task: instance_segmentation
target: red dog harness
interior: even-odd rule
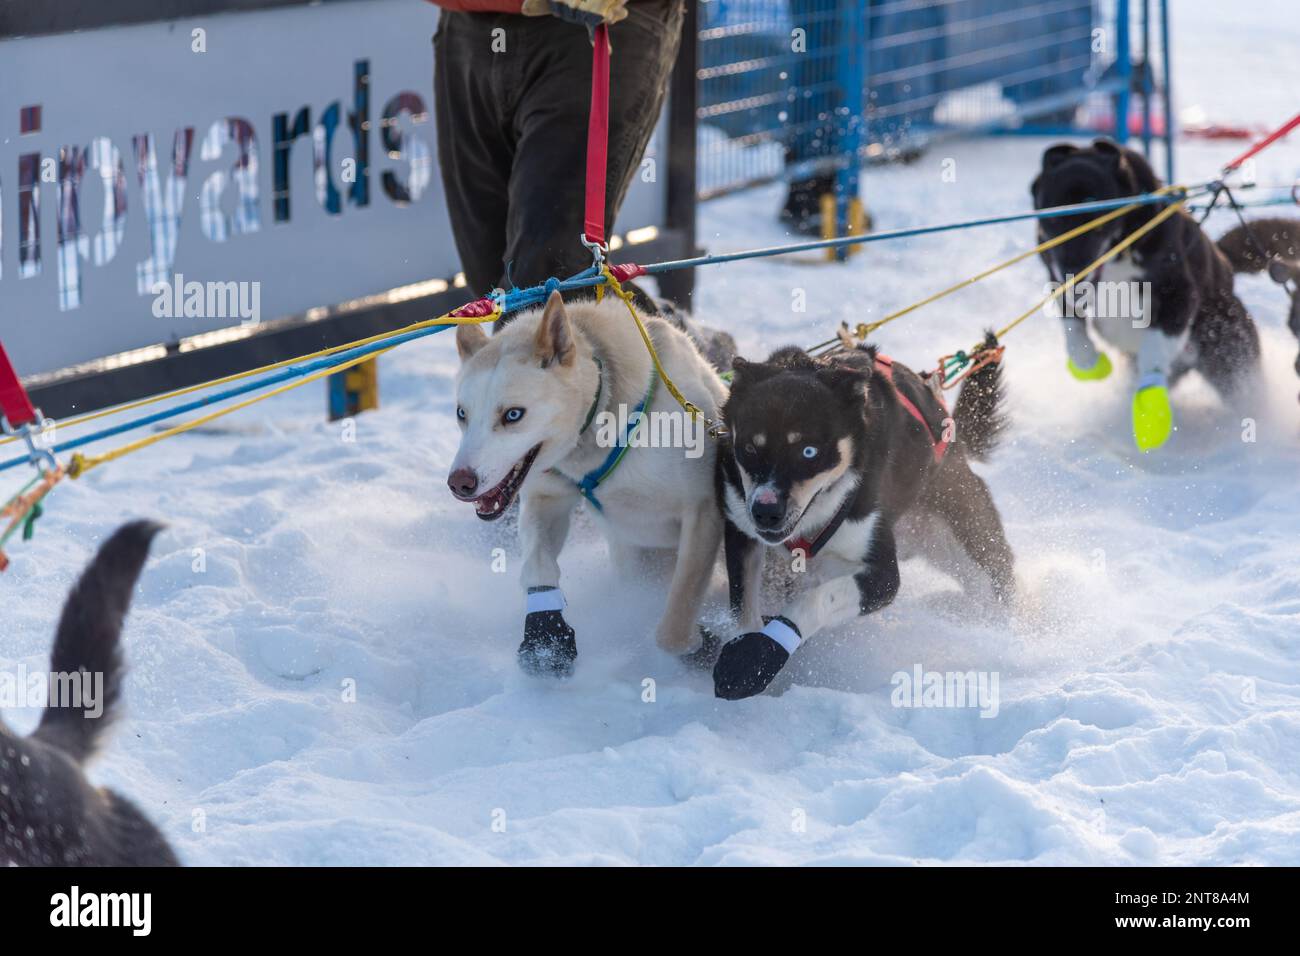
[[[932,441],[935,463],[941,463],[950,443],[940,435],[936,436],[930,424],[918,407],[898,388],[893,378],[893,358],[883,355],[877,355],[875,361],[875,369],[886,377],[892,386],[896,397],[906,410],[921,424]],[[940,394],[934,395],[943,410],[946,419],[948,412],[947,406]]]
[[[935,463],[941,463],[950,443],[940,435],[936,436],[930,424],[918,407],[898,387],[893,378],[893,361],[891,357],[877,354],[874,367],[890,382],[896,397],[909,414],[921,423],[932,443]],[[852,501],[851,497],[846,499],[827,524],[811,540],[804,537],[792,538],[782,543],[791,552],[801,550],[807,558],[812,558],[822,549],[838,529],[847,515],[848,509]],[[940,394],[934,395],[947,418],[948,408]]]

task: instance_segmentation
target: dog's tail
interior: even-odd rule
[[[93,753],[97,738],[109,722],[120,692],[122,666],[118,638],[131,601],[131,596],[149,552],[150,544],[162,526],[145,520],[123,525],[101,548],[70,593],[60,619],[51,658],[51,673],[59,680],[70,686],[69,675],[88,674],[70,700],[50,701],[33,736],[81,762]]]
[[[956,427],[956,436],[972,459],[985,460],[997,446],[1009,423],[1005,408],[1005,389],[1000,360],[988,363],[973,373],[965,380],[953,411],[953,420]],[[992,331],[986,333],[984,345],[989,348],[997,347],[998,341]]]
[[[1294,276],[1300,273],[1300,220],[1277,218],[1264,218],[1250,221],[1249,226],[1239,225],[1220,238],[1216,243],[1237,273],[1258,273],[1265,270],[1274,259],[1280,259]]]

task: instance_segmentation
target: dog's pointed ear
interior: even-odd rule
[[[1041,161],[1041,170],[1045,172],[1053,168],[1069,156],[1079,151],[1078,147],[1072,144],[1062,143],[1050,147],[1044,151]],[[1030,195],[1037,201],[1039,197],[1039,188],[1042,178],[1041,173],[1032,182],[1030,188]]]
[[[831,365],[818,368],[817,379],[842,400],[852,405],[860,404],[864,406],[870,379],[868,375],[857,369],[840,365]]]
[[[456,329],[456,343],[458,352],[462,362],[466,361],[488,343],[489,339],[478,324],[459,324]]]
[[[535,340],[535,354],[544,368],[556,363],[566,367],[572,365],[576,356],[576,344],[572,327],[560,293],[556,290],[551,292],[544,309]]]
[[[1041,170],[1046,171],[1052,169],[1068,157],[1080,151],[1077,145],[1066,143],[1062,143],[1051,146],[1044,151],[1041,160]]]
[[[1123,147],[1109,139],[1096,139],[1093,144],[1094,150],[1110,161],[1127,193],[1134,194],[1149,192],[1159,188],[1159,181],[1154,171],[1146,159],[1134,150]]]
[[[1123,151],[1121,146],[1112,139],[1102,137],[1094,140],[1092,146],[1093,150],[1107,157],[1116,162],[1122,157]]]
[[[766,377],[764,363],[751,361],[738,355],[733,358],[732,365],[732,389],[734,390],[738,383],[752,384]]]
[[[738,385],[753,385],[770,377],[779,370],[768,362],[759,362],[751,361],[739,356],[734,356],[732,364],[732,377],[731,390],[735,391]]]

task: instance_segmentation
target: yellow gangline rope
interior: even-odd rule
[[[1168,206],[1091,263],[1080,272],[1072,276],[1026,311],[996,333],[998,339],[1002,338],[1021,323],[1037,312],[1050,301],[1061,297],[1078,282],[1101,266],[1122,253],[1157,226],[1186,206],[1188,199],[1182,199]]]
[[[720,421],[711,418],[704,414],[698,406],[686,399],[665,370],[650,336],[632,301],[632,294],[622,288],[621,284],[611,271],[607,263],[602,263],[601,269],[606,281],[605,286],[595,286],[597,301],[601,300],[606,286],[613,291],[625,304],[634,322],[648,352],[655,370],[669,392],[694,421],[697,416],[703,419],[707,430],[712,437],[718,438],[724,435],[725,431]]]
[[[75,479],[96,467],[175,436],[194,430],[222,417],[315,381],[343,371],[392,351],[397,346],[392,346],[331,366],[219,410],[188,421],[98,455],[90,456],[75,453],[67,470],[68,475]],[[445,325],[481,324],[498,319],[502,313],[499,308],[485,316],[458,317],[447,314],[409,326],[403,332],[440,324]],[[294,361],[303,361],[339,350],[324,350],[316,356],[306,356]],[[369,341],[378,341],[391,335],[373,336]]]
[[[129,443],[99,455],[90,456],[74,453],[67,473],[75,480],[94,468],[156,444],[166,439],[194,430],[222,417],[325,377],[346,370],[392,350],[388,349],[353,359],[280,386],[272,390],[141,439]]]
[[[1108,212],[1011,258],[996,264],[983,271],[885,316],[875,322],[858,324],[854,332],[856,338],[865,338],[888,323],[958,291],[1042,252],[1046,251],[1102,226],[1139,208],[1141,204],[1131,204]],[[1185,190],[1183,186],[1166,186],[1154,191],[1157,196]],[[839,341],[838,337],[810,347],[809,352],[833,345]]]
[[[451,314],[463,306],[437,317],[321,350],[73,418],[57,423],[59,428],[75,426],[269,372],[441,324],[477,324],[499,318],[499,309],[485,317],[457,317]],[[1132,204],[1111,211],[873,322],[859,324],[854,333],[862,339],[889,323],[1039,253],[1055,247],[1139,208],[1139,204]],[[371,356],[364,356],[216,412],[98,456],[75,455],[70,472],[74,478],[99,464],[192,429],[237,410],[358,364]],[[664,370],[651,339],[627,292],[606,264],[601,267],[607,285],[625,302],[664,386],[689,415],[702,417],[711,435],[717,437],[724,433],[721,423],[704,415],[698,406],[686,399]],[[1171,205],[1080,273],[997,333],[1000,338],[1054,298],[1064,295],[1076,282],[1124,250],[1187,203],[1187,198]],[[1187,190],[1180,186],[1167,186],[1154,191],[1158,195]],[[809,347],[810,352],[835,344],[838,338]],[[21,436],[2,436],[0,446],[17,440]],[[606,286],[596,286],[598,301]]]
[[[400,335],[441,324],[466,324],[492,320],[500,316],[496,311],[487,320],[475,317],[462,318],[453,316],[452,312],[465,307],[461,306],[435,318],[418,322],[404,327],[273,363],[171,391],[55,423],[59,429],[73,427],[103,418],[245,379],[257,375],[282,369],[291,365],[367,345]],[[0,436],[0,446],[18,440],[21,436]]]
[[[360,339],[153,396],[57,422],[59,428],[74,427],[97,420],[284,368],[291,365],[370,344],[399,335],[455,320],[449,312],[438,317]],[[1063,234],[923,299],[883,317],[875,322],[859,324],[854,333],[860,338],[864,338],[890,322],[973,284],[1032,256],[1061,244],[1105,224],[1138,208],[1138,203],[1113,210]],[[693,415],[700,411],[676,392],[673,396]],[[1154,191],[1157,195],[1186,190],[1182,186],[1166,186]],[[622,298],[623,293],[616,279],[606,271],[606,279]],[[835,344],[838,338],[809,347],[810,352]],[[0,436],[0,446],[19,440],[20,436]],[[597,298],[604,288],[597,286]]]

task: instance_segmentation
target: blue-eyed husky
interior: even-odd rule
[[[900,584],[896,530],[922,538],[923,553],[942,561],[943,551],[931,545],[945,527],[966,555],[949,567],[966,583],[973,563],[999,600],[1009,600],[1014,591],[1013,558],[996,508],[984,481],[971,471],[967,457],[981,459],[993,449],[1004,426],[1000,363],[987,364],[968,378],[950,419],[937,393],[919,376],[864,345],[829,357],[812,358],[795,347],[778,350],[764,363],[736,362],[731,392],[723,412],[730,439],[719,459],[716,488],[725,518],[725,550],[733,611],[743,634],[723,647],[714,669],[716,695],[730,700],[751,696],[764,690],[799,646],[820,630],[878,610],[893,601]],[[802,550],[811,584],[764,626],[760,591],[764,546]]]
[[[458,499],[475,504],[477,516],[490,521],[503,515],[517,494],[521,496],[520,526],[527,610],[519,660],[526,672],[564,676],[571,673],[577,652],[574,632],[564,618],[558,558],[568,533],[571,512],[585,497],[620,566],[639,548],[675,550],[675,567],[656,635],[658,646],[674,654],[690,653],[701,643],[696,620],[716,562],[723,527],[713,498],[714,441],[704,434],[702,422],[689,420],[660,382],[637,329],[622,302],[610,295],[602,304],[584,301],[566,305],[555,291],[545,307],[520,315],[490,338],[473,324],[457,328],[457,347],[463,363],[457,381],[457,417],[463,435],[447,483]],[[669,377],[711,419],[726,397],[726,387],[686,334],[659,318],[643,319]],[[655,441],[646,441],[647,428],[656,429]]]

